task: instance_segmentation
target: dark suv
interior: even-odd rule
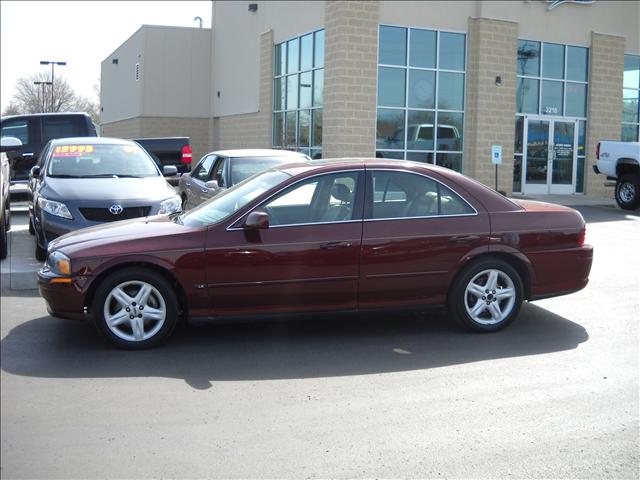
[[[85,113],[78,113],[64,112],[62,113],[48,113],[19,115],[2,117],[0,121],[1,125],[1,137],[9,136],[18,138],[22,142],[23,148],[19,154],[9,156],[11,167],[11,183],[21,182],[27,182],[30,170],[35,164],[43,148],[50,140],[58,138],[81,137],[94,137],[98,136],[97,130],[89,115]]]

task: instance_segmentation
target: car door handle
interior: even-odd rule
[[[480,237],[477,235],[462,235],[458,236],[455,236],[450,239],[455,242],[462,243],[478,240]]]
[[[186,187],[191,187],[191,183],[187,182],[185,182]]]
[[[331,250],[344,248],[348,248],[352,246],[352,242],[345,241],[343,242],[330,242],[323,244],[320,245],[320,249],[325,250]]]
[[[32,152],[23,152],[22,157],[25,158],[32,158],[34,155],[34,153]]]

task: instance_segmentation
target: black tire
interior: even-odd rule
[[[470,330],[477,332],[494,332],[502,329],[511,323],[518,315],[523,301],[523,282],[515,268],[503,260],[492,258],[487,258],[472,263],[463,270],[454,281],[449,294],[448,305],[450,315],[456,320]],[[496,284],[495,289],[490,289],[487,284],[490,278],[491,272],[496,272]],[[473,307],[480,309],[473,315]]]
[[[45,249],[38,244],[37,237],[36,239],[35,252],[35,256],[36,260],[40,261],[44,261],[46,260],[47,252]]]
[[[11,215],[10,202],[10,198],[9,196],[6,200],[5,207],[5,221],[6,231],[9,231],[11,227]]]
[[[3,218],[3,220],[0,224],[0,259],[6,259],[8,252],[8,234],[7,230],[6,225]]]
[[[616,202],[621,209],[630,210],[636,210],[640,205],[640,174],[632,173],[628,173],[618,177],[615,188],[615,198]]]
[[[119,348],[133,350],[141,350],[155,347],[168,339],[174,330],[177,323],[178,313],[177,299],[173,288],[169,282],[155,272],[141,268],[125,268],[109,275],[98,285],[91,308],[91,316],[98,331],[113,345]],[[145,304],[148,312],[152,308],[162,312],[163,306],[165,314],[163,320],[143,318],[130,320],[126,318],[130,313],[145,314],[144,309],[137,310],[139,304],[131,303],[126,307],[133,310],[125,312],[125,307],[111,294],[118,286],[133,301],[141,289],[136,292],[139,284],[146,284],[156,290],[150,293]],[[113,313],[114,317],[122,312],[122,323],[109,328],[105,316],[105,308]],[[134,321],[142,327],[141,333],[149,336],[140,340],[133,338],[136,334],[134,327]]]

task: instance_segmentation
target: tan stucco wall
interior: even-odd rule
[[[260,35],[259,75],[259,105],[258,112],[254,113],[216,117],[213,124],[214,132],[213,142],[215,150],[239,148],[270,148],[272,144],[271,136],[272,98],[273,56],[273,31],[270,30]]]
[[[248,12],[248,2],[228,1],[214,1],[213,6],[213,54],[214,62],[212,86],[212,96],[213,116],[220,117],[257,112],[259,108],[260,96],[260,60],[261,50],[260,35],[269,30],[273,30],[273,44],[301,34],[322,28],[324,24],[324,1],[251,1],[259,6],[257,12]]]
[[[176,137],[185,136],[190,138],[194,161],[198,160],[205,154],[212,150],[211,119],[164,117],[138,117],[138,118],[102,124],[102,136],[106,137],[127,138],[168,137]]]
[[[361,1],[327,1],[326,7],[325,46],[325,74],[323,124],[323,158],[348,157],[371,157],[375,156],[377,54],[378,16],[378,6],[377,2]]]
[[[621,132],[623,72],[625,39],[618,36],[593,33],[591,42],[590,57],[590,76],[588,106],[587,135],[587,153],[585,185],[587,194],[591,196],[613,196],[613,189],[604,186],[605,176],[595,174],[592,169],[592,165],[596,163],[595,148],[598,141],[607,139],[619,140]]]
[[[515,129],[515,107],[517,32],[517,23],[485,19],[469,19],[469,26],[466,101],[465,115],[466,119],[463,172],[489,186],[495,187],[495,167],[491,162],[491,145],[502,145],[502,164],[498,168],[498,189],[511,194],[513,183],[513,160]],[[496,75],[501,75],[502,85],[496,86]]]

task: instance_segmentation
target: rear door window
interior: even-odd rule
[[[45,143],[52,139],[85,136],[88,134],[85,127],[85,124],[80,116],[57,116],[53,117],[44,117],[42,120],[42,125],[43,143]]]

